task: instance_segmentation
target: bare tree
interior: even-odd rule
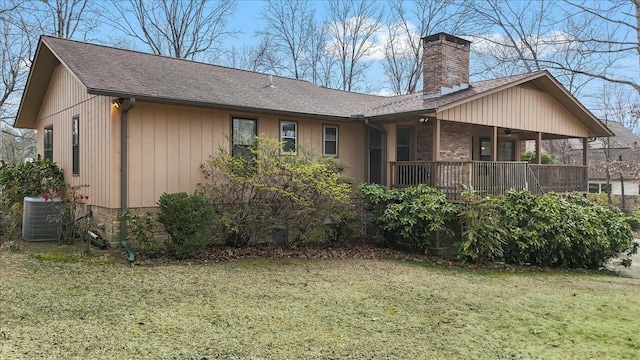
[[[494,0],[478,0],[467,2],[465,11],[471,14],[470,20],[467,24],[468,32],[474,37],[476,49],[481,51],[481,60],[494,60],[484,63],[481,72],[490,72],[494,76],[512,75],[513,73],[530,72],[542,69],[540,59],[548,44],[545,37],[554,28],[555,22],[551,2],[543,0],[536,1],[532,0],[513,2]]]
[[[327,17],[328,49],[329,55],[338,59],[340,78],[339,87],[343,90],[350,91],[354,90],[357,84],[363,80],[365,72],[370,64],[366,62],[366,57],[371,55],[375,47],[375,34],[380,28],[382,14],[376,2],[364,0],[332,0],[328,2]]]
[[[561,70],[603,80],[607,82],[628,85],[640,93],[640,0],[621,0],[599,1],[565,0],[567,25],[564,31],[571,35],[569,40],[574,47],[580,50],[581,54],[600,63],[598,67],[589,69],[560,62],[550,62],[548,66]],[[629,59],[634,59],[638,66],[633,70],[629,69]]]
[[[326,26],[322,25],[314,24],[313,29],[314,36],[310,40],[308,53],[305,59],[307,66],[310,71],[309,77],[311,82],[317,85],[328,88],[336,88],[338,82],[336,79],[338,63],[337,59],[330,55],[326,50],[328,43],[328,30]]]
[[[117,17],[110,17],[110,23],[125,35],[136,38],[149,47],[153,53],[166,56],[185,59],[194,59],[200,56],[206,57],[206,53],[213,49],[227,36],[233,33],[227,29],[227,20],[235,10],[235,1],[231,0],[210,1],[200,0],[171,0],[163,1],[129,0],[126,7],[122,1],[112,0],[113,9],[117,9]],[[127,15],[128,11],[133,14],[133,20]]]
[[[631,155],[639,149],[636,144],[617,143],[616,138],[603,137],[596,140],[601,146],[595,146],[591,151],[601,153],[600,160],[592,161],[590,165],[591,171],[600,172],[604,170],[607,188],[611,189],[612,180],[619,181],[621,188],[621,208],[626,211],[624,184],[627,179],[636,178],[640,171],[640,165],[637,161],[637,156]],[[637,96],[630,98],[626,85],[614,83],[605,83],[600,96],[600,107],[605,125],[612,121],[616,122],[629,129],[636,128],[640,120],[637,111],[639,105]],[[611,191],[608,191],[607,195],[609,206],[613,204]]]
[[[595,79],[630,86],[640,93],[640,67],[629,68],[630,59],[638,64],[640,60],[640,0],[613,0],[605,1],[567,0],[563,2],[539,0],[518,1],[478,0],[467,3],[467,10],[473,14],[468,33],[479,33],[473,49],[483,67],[477,70],[477,74],[488,74],[496,76],[547,69],[552,71],[574,94],[582,90],[585,85]]]
[[[262,72],[277,75],[282,68],[281,61],[276,53],[272,51],[271,38],[265,35],[258,44],[254,46],[245,45],[240,48],[233,47],[228,51],[223,59],[220,59],[222,63],[228,66],[255,72]]]
[[[280,58],[287,63],[283,67],[290,75],[297,79],[305,78],[307,72],[306,63],[303,58],[308,54],[309,45],[313,36],[314,22],[315,13],[308,0],[268,0],[262,13],[262,17],[265,22],[265,27],[257,33],[269,37],[273,46],[273,50],[281,54]]]
[[[388,32],[388,38],[385,45],[385,57],[383,61],[383,66],[394,94],[405,94],[417,92],[423,69],[422,45],[421,38],[425,36],[439,32],[457,33],[460,25],[464,18],[461,11],[462,7],[455,0],[421,0],[409,3],[404,0],[394,0],[389,3]]]

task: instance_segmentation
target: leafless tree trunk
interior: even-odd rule
[[[271,43],[274,47],[274,50],[281,54],[280,58],[285,61],[283,68],[287,71],[289,75],[297,79],[305,78],[307,71],[305,67],[304,57],[308,54],[311,37],[315,35],[313,32],[313,25],[315,14],[308,0],[268,0],[262,13],[262,17],[265,21],[265,27],[257,33],[271,38]]]
[[[329,55],[338,58],[341,79],[339,87],[343,90],[348,91],[355,90],[356,85],[363,80],[365,71],[371,63],[366,62],[366,57],[373,54],[375,34],[380,28],[382,14],[376,2],[367,0],[332,0],[328,3],[327,16],[327,25],[329,41],[328,46]]]
[[[130,0],[126,3],[119,0],[112,0],[110,11],[115,10],[117,15],[110,18],[110,22],[126,36],[137,38],[149,47],[153,53],[161,55],[184,59],[194,59],[199,56],[205,56],[207,52],[215,48],[221,41],[225,37],[233,33],[227,29],[227,20],[235,10],[235,2],[231,0],[221,0],[216,2],[201,0],[170,0],[162,1]],[[126,15],[129,11],[133,14],[133,21]]]
[[[389,3],[388,30],[388,38],[385,45],[385,57],[383,61],[383,66],[392,90],[397,95],[418,92],[423,69],[422,45],[421,38],[425,36],[439,32],[446,32],[456,34],[464,17],[461,11],[462,7],[456,2],[452,0],[423,0],[412,2],[408,2],[404,0],[394,0]]]

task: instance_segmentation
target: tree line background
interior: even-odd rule
[[[12,128],[39,36],[43,34],[107,45],[306,80],[323,87],[388,95],[407,94],[422,90],[422,36],[445,31],[471,40],[471,79],[475,81],[547,69],[572,93],[589,106],[595,114],[608,121],[617,121],[640,136],[640,0],[583,1],[579,0],[528,0],[516,1],[494,0],[390,0],[385,2],[364,0],[330,0],[324,1],[294,0],[269,0],[259,3],[259,29],[254,33],[244,33],[234,21],[238,5],[234,0],[207,1],[202,0],[0,0],[0,159],[11,163],[35,155],[35,133]]]

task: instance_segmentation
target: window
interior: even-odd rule
[[[254,145],[255,139],[257,135],[257,119],[232,118],[232,155],[235,157],[244,157],[248,159],[252,157],[252,153],[251,150]]]
[[[327,156],[331,156],[338,157],[338,126],[333,126],[325,125],[323,131],[323,154]]]
[[[610,193],[611,191],[611,185],[610,183],[608,187],[606,183],[589,183],[588,185],[588,189],[589,193],[593,193],[597,194],[602,193]]]
[[[79,175],[79,116],[73,116],[72,125],[72,175]]]
[[[411,149],[412,135],[411,128],[402,127],[398,127],[396,137],[396,161],[411,161]]]
[[[44,158],[49,160],[53,162],[53,125],[49,125],[44,128],[44,144],[43,148],[44,152]]]
[[[285,153],[296,154],[297,132],[297,123],[288,121],[281,121],[280,126],[280,140],[283,144],[282,152]]]
[[[480,141],[480,160],[483,161],[491,161],[492,150],[491,147],[491,138],[481,137],[479,143]]]

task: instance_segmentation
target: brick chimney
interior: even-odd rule
[[[470,46],[471,42],[449,34],[443,33],[439,33],[422,38],[423,42],[423,67],[424,72],[423,77],[424,86],[423,91],[426,98],[467,88],[469,83],[469,62]]]

